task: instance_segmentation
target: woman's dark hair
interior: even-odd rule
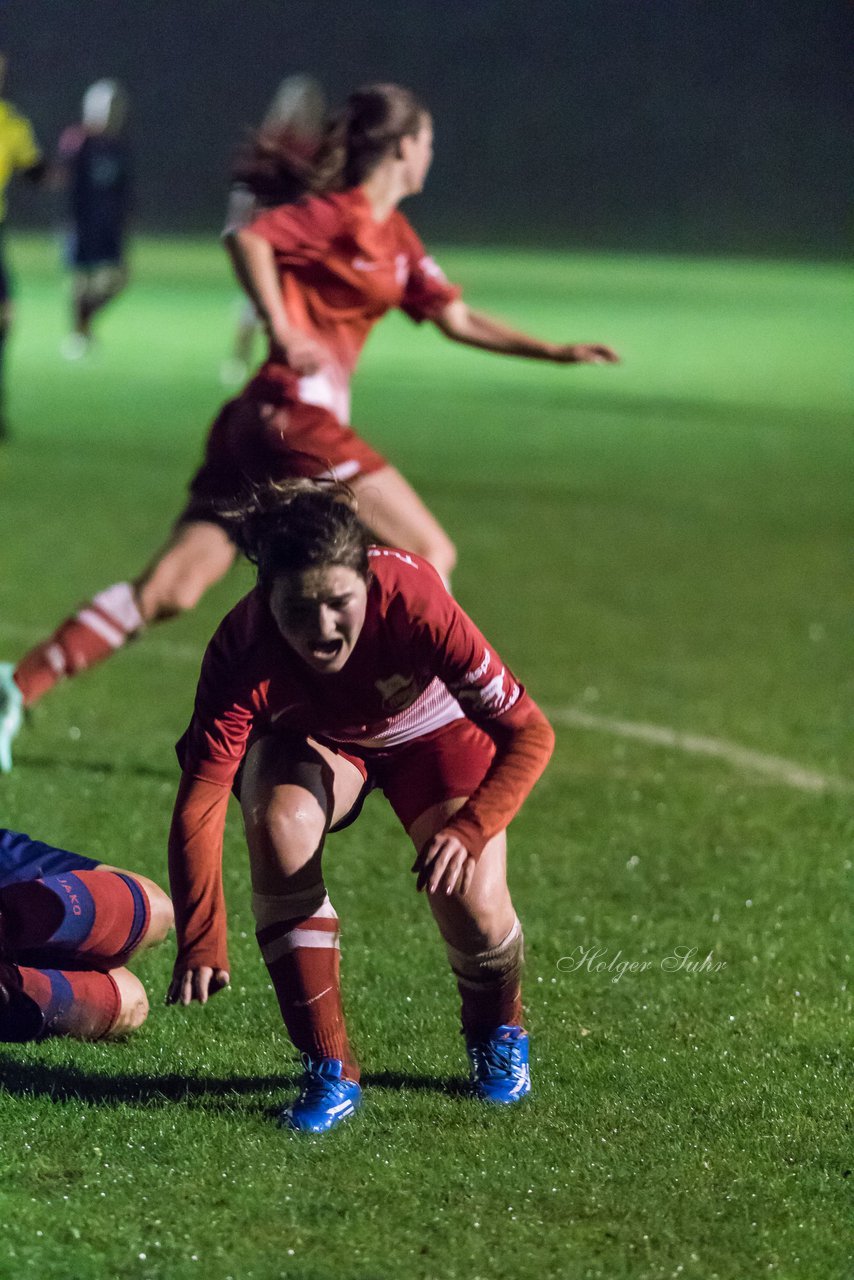
[[[343,110],[329,119],[324,129],[316,131],[270,121],[251,134],[237,156],[232,171],[232,181],[249,189],[260,207],[268,208],[295,201],[309,192],[339,191],[354,187],[367,178],[389,151],[397,146],[402,138],[416,136],[428,114],[427,110],[409,89],[393,84],[378,84],[360,88],[350,95]]]
[[[245,187],[250,191],[259,208],[271,208],[297,200],[313,187],[319,139],[296,135],[290,126],[265,125],[250,134],[236,156],[231,175],[232,183]]]
[[[366,179],[388,152],[405,137],[413,137],[418,133],[429,112],[410,90],[394,84],[376,84],[360,88],[350,95],[344,108],[329,124],[315,161],[315,175],[313,186],[315,190],[343,190],[357,185]]]
[[[317,567],[339,565],[353,569],[362,579],[367,579],[369,570],[368,550],[370,535],[356,513],[354,496],[348,486],[332,481],[292,479],[271,483],[255,490],[239,507],[220,513],[241,551],[257,568],[259,585],[267,591],[277,577]]]

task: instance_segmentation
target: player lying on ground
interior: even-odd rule
[[[328,134],[326,153],[319,158],[316,179],[325,192],[265,214],[236,236],[235,253],[240,272],[263,316],[272,342],[270,356],[240,397],[225,406],[211,428],[204,462],[191,483],[190,498],[169,541],[135,583],[117,583],[98,594],[20,661],[16,668],[0,663],[0,770],[11,768],[11,743],[21,723],[21,706],[33,704],[62,678],[78,674],[111,654],[146,626],[194,607],[205,591],[225,574],[237,553],[232,536],[215,514],[223,504],[235,504],[249,486],[290,476],[331,474],[348,481],[359,499],[363,516],[379,540],[424,555],[447,581],[457,554],[449,538],[400,473],[349,428],[349,380],[370,329],[391,307],[400,307],[415,321],[431,320],[452,340],[491,351],[567,364],[616,361],[614,351],[599,344],[553,344],[528,337],[468,307],[429,257],[397,206],[403,198],[421,190],[432,157],[432,126],[429,114],[406,89],[385,84],[356,92]]]
[[[38,841],[13,830],[0,829],[0,1042],[21,1042],[59,1035],[95,1040],[123,1037],[146,1021],[148,1002],[142,983],[124,966],[133,954],[163,941],[174,920],[171,903],[166,894],[151,880]]]
[[[554,737],[548,722],[424,559],[400,551],[376,547],[342,494],[308,481],[291,481],[242,525],[243,548],[258,567],[258,586],[228,614],[206,650],[191,724],[177,748],[183,771],[170,834],[170,876],[178,933],[178,954],[168,1000],[203,1003],[230,981],[221,872],[222,840],[230,788],[240,799],[250,859],[256,932],[287,1030],[307,1063],[303,1092],[281,1115],[285,1126],[320,1133],[352,1113],[360,1101],[359,1070],[345,1027],[339,986],[339,920],[325,890],[322,863],[326,834],[355,821],[367,790],[382,789],[414,845],[417,885],[427,896],[458,981],[466,1041],[478,1096],[499,1103],[513,1102],[528,1092],[527,1036],[521,1025],[522,932],[507,888],[505,829],[548,762]]]

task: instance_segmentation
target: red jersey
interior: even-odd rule
[[[434,568],[421,558],[402,551],[376,547],[370,549],[371,574],[364,625],[348,661],[338,673],[319,673],[304,663],[281,636],[265,598],[256,587],[226,617],[209,645],[203,663],[192,721],[177,749],[184,772],[199,780],[230,786],[249,745],[257,736],[281,730],[319,737],[341,745],[388,750],[439,728],[465,715],[489,732],[490,722],[507,717],[525,696],[523,688],[446,589]]]
[[[450,283],[430,256],[407,220],[397,209],[382,223],[376,221],[371,207],[360,186],[344,192],[314,196],[264,212],[246,229],[268,241],[273,248],[288,320],[297,328],[320,341],[330,353],[330,362],[315,374],[298,378],[297,399],[329,409],[343,423],[349,423],[349,380],[371,328],[391,308],[399,307],[416,322],[437,318],[449,303],[460,296],[460,289]],[[267,361],[257,375],[259,381],[292,382],[296,375],[281,362]]]
[[[483,728],[496,744],[496,753],[483,779],[443,828],[458,837],[473,857],[514,817],[550,757],[554,736],[548,722],[477,628],[447,592],[434,568],[419,557],[397,550],[373,547],[365,624],[342,671],[322,674],[302,662],[281,635],[263,596],[256,588],[230,612],[211,641],[204,659],[191,724],[176,748],[184,773],[174,810],[169,845],[169,864],[179,946],[178,969],[206,965],[227,970],[226,922],[221,870],[222,841],[230,785],[254,737],[281,730],[324,738],[362,757],[377,748],[386,756],[464,715]]]

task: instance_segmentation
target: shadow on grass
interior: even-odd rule
[[[0,1093],[23,1098],[47,1097],[56,1102],[82,1102],[100,1105],[135,1104],[143,1106],[181,1104],[190,1107],[206,1107],[214,1110],[232,1108],[236,1100],[246,1095],[296,1090],[301,1082],[298,1074],[217,1077],[171,1074],[159,1076],[135,1075],[110,1075],[87,1072],[72,1065],[23,1061],[6,1052],[0,1052]],[[378,1072],[362,1077],[365,1088],[392,1091],[428,1091],[456,1097],[469,1093],[469,1083],[464,1078],[409,1075],[395,1072]],[[281,1107],[281,1099],[274,1106],[265,1100],[254,1100],[243,1109],[273,1117]]]
[[[181,1103],[188,1105],[208,1101],[215,1107],[243,1095],[297,1086],[298,1077],[293,1075],[212,1077],[172,1074],[159,1076],[137,1075],[110,1075],[87,1072],[72,1065],[22,1061],[7,1053],[0,1053],[0,1091],[12,1096],[25,1097],[44,1096],[58,1102],[79,1101],[96,1104],[136,1103],[141,1105]],[[258,1103],[255,1109],[263,1110],[267,1103]]]

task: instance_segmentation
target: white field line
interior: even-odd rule
[[[765,754],[723,739],[682,732],[669,727],[596,715],[579,708],[566,706],[543,709],[553,724],[596,731],[620,738],[631,739],[685,753],[720,759],[740,770],[756,773],[794,789],[813,793],[832,792],[854,793],[854,780],[815,771],[781,757]],[[144,651],[168,661],[184,662],[198,669],[204,650],[203,644],[179,643],[156,637],[144,639]],[[43,638],[45,632],[0,621],[0,642],[31,644]],[[12,656],[2,652],[3,659]]]
[[[795,789],[814,793],[827,791],[854,792],[854,781],[839,776],[822,774],[781,757],[765,754],[722,739],[681,732],[665,726],[627,721],[593,714],[573,707],[544,709],[549,718],[556,724],[598,731],[618,737],[632,739],[686,753],[718,758],[741,770],[757,773]]]

